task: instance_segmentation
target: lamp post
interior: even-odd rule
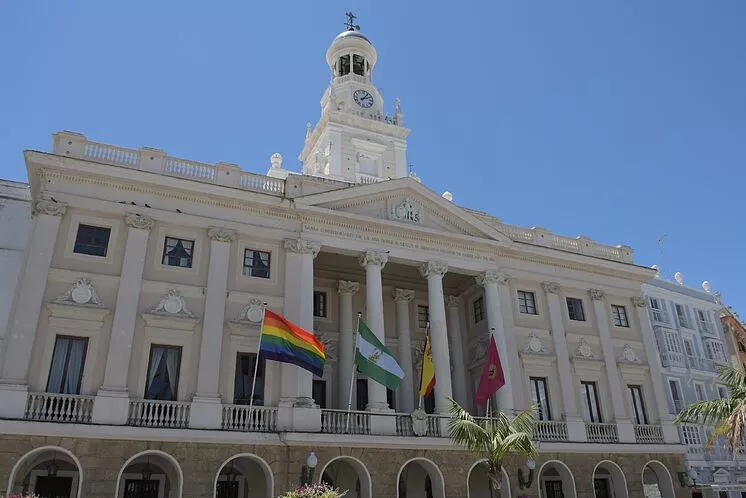
[[[518,467],[518,481],[519,489],[522,490],[530,488],[532,486],[534,478],[534,471],[536,464],[534,460],[528,459],[526,463],[528,470],[528,476],[524,477],[524,473],[522,468]]]
[[[302,466],[301,479],[301,485],[310,485],[312,482],[314,473],[318,460],[314,452],[312,450],[307,458],[306,465]]]
[[[698,473],[695,469],[690,467],[688,472],[678,472],[679,481],[682,487],[696,488],[697,486]]]

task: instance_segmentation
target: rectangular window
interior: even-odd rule
[[[538,315],[537,311],[535,299],[535,294],[532,292],[518,290],[520,291],[517,291],[518,295],[519,305],[519,309],[520,313],[527,314]]]
[[[152,345],[148,364],[147,379],[145,395],[145,399],[157,400],[176,401],[178,396],[178,386],[182,348],[181,347],[160,345]]]
[[[474,324],[479,323],[484,320],[485,316],[484,307],[484,302],[483,297],[480,297],[474,301],[473,304],[474,320]]]
[[[357,75],[364,76],[364,72],[365,62],[364,58],[360,55],[354,54],[353,57],[353,73]]]
[[[389,408],[393,409],[394,411],[396,408],[396,400],[394,391],[390,389],[387,389],[387,401]]]
[[[244,276],[254,277],[267,279],[270,278],[270,254],[269,252],[250,249],[245,249],[244,253],[243,272]]]
[[[705,389],[704,384],[698,383],[694,383],[695,392],[697,400],[698,401],[705,401],[706,397],[705,396]]]
[[[327,293],[322,291],[314,291],[313,296],[313,316],[320,318],[327,318]]]
[[[256,361],[257,354],[251,353],[241,353],[237,353],[236,364],[234,388],[234,399],[232,403],[242,405],[249,405],[252,397],[252,389],[251,384],[254,377],[254,372],[256,367],[256,380],[254,384],[253,395],[254,405],[262,406],[263,402],[265,370],[265,360],[261,359],[257,368]]]
[[[576,321],[585,321],[584,309],[583,308],[583,303],[581,299],[567,297],[566,299],[568,311],[569,319]]]
[[[694,347],[692,342],[691,339],[686,338],[685,337],[684,342],[685,351],[688,356],[695,356],[694,351]]]
[[[109,227],[102,227],[80,224],[77,231],[73,252],[79,254],[83,254],[102,257],[106,258],[111,231]]]
[[[669,386],[674,406],[674,413],[678,413],[683,407],[680,385],[678,381],[669,378]]]
[[[349,74],[350,70],[350,55],[343,55],[340,59],[339,67],[340,69],[339,75],[342,76]]]
[[[87,349],[88,339],[84,338],[58,335],[55,341],[54,351],[47,384],[47,392],[51,393],[68,394],[80,394],[80,390]]]
[[[596,382],[581,381],[581,384],[584,403],[586,410],[586,415],[589,422],[594,423],[601,423],[602,420]]]
[[[675,304],[675,309],[680,326],[689,328],[688,320],[686,315],[686,311],[684,307],[683,306],[679,304]]]
[[[617,305],[611,305],[614,322],[614,326],[625,327],[629,327],[629,323],[625,306]]]
[[[551,420],[551,413],[548,399],[548,395],[546,382],[546,378],[530,377],[532,400],[533,404],[537,406],[538,410],[537,414],[538,420]]]
[[[427,324],[429,320],[429,306],[419,305],[418,304],[417,309],[418,327],[422,329],[427,328]]]
[[[653,297],[650,297],[649,300],[654,320],[660,322],[667,323],[664,305],[663,301]]]
[[[164,265],[177,267],[188,268],[192,268],[194,241],[170,237],[166,237],[164,245],[162,264]]]
[[[326,381],[317,379],[314,379],[312,386],[312,396],[316,404],[322,409],[327,408],[326,397]]]
[[[368,403],[368,380],[364,378],[357,378],[356,381],[356,408],[359,412],[365,410]]]
[[[635,419],[635,423],[638,425],[648,424],[648,420],[643,399],[642,388],[640,385],[628,385],[633,404],[633,411]]]

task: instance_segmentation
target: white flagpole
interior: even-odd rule
[[[358,312],[357,317],[357,324],[355,330],[353,334],[353,358],[348,403],[346,421],[346,428],[345,433],[349,432],[350,415],[351,409],[354,382],[356,369],[357,337],[361,319],[361,312]]]
[[[255,366],[252,381],[251,388],[250,405],[248,415],[248,423],[251,424],[252,422],[252,413],[253,409],[254,393],[256,378],[258,371],[258,367],[260,362],[261,346],[261,342],[263,334],[263,328],[265,320],[266,314],[266,308],[268,303],[264,302],[262,306],[262,310],[263,314],[261,323],[260,328],[259,340],[258,341],[256,358],[255,359]]]

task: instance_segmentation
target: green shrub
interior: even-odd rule
[[[322,483],[323,484],[305,485],[284,494],[277,498],[342,498],[347,492],[341,493],[337,490]]]

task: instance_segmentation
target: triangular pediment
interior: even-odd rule
[[[296,198],[295,202],[297,206],[310,206],[342,213],[348,213],[357,217],[377,219],[414,228],[422,228],[445,233],[489,239],[508,243],[512,241],[493,227],[483,222],[464,209],[443,198],[410,177],[382,182],[352,187],[308,195]]]

